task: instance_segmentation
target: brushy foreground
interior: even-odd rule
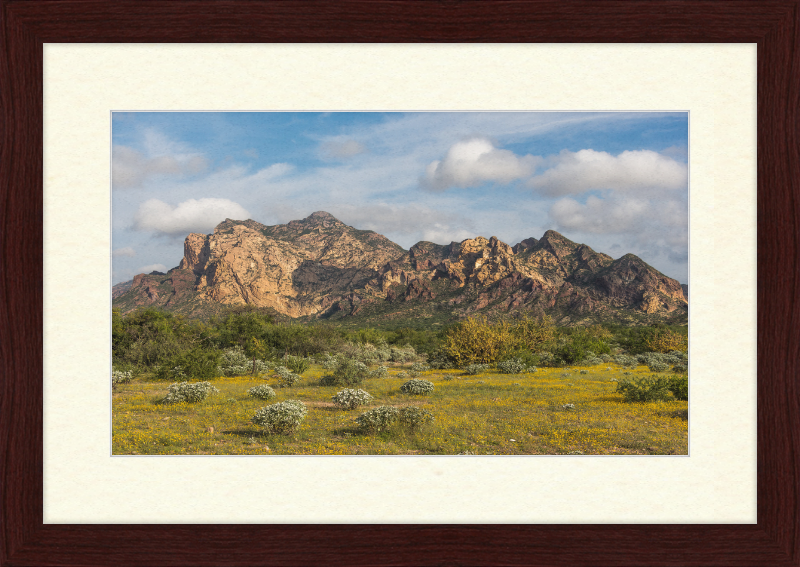
[[[369,403],[354,410],[342,410],[331,399],[342,387],[317,385],[325,370],[314,364],[293,388],[279,388],[276,378],[234,377],[215,378],[212,384],[220,391],[197,403],[162,404],[169,383],[137,380],[119,385],[113,394],[113,455],[137,454],[298,455],[571,455],[688,455],[688,401],[671,401],[636,403],[624,402],[621,394],[615,393],[616,380],[624,378],[623,372],[632,372],[631,377],[652,375],[645,366],[632,370],[608,364],[601,367],[541,368],[537,372],[514,375],[497,373],[493,370],[467,376],[460,370],[428,370],[418,377],[433,383],[436,389],[424,397],[401,393],[401,387],[408,379],[396,375],[405,369],[393,366],[386,378],[371,378],[359,386],[373,396]],[[434,420],[417,429],[398,427],[373,433],[361,429],[354,420],[365,411],[378,406],[416,406],[433,414]],[[270,433],[250,421],[259,409],[270,404],[292,399],[302,401],[309,411],[297,430],[290,434]],[[277,395],[267,402],[248,395],[248,389],[266,382],[274,388]]]

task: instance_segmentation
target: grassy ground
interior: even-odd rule
[[[269,402],[248,397],[247,389],[266,381],[250,377],[218,378],[212,383],[220,392],[197,404],[162,405],[158,402],[166,395],[168,383],[135,381],[118,387],[113,396],[113,454],[347,454],[501,454],[688,454],[688,402],[624,403],[612,379],[622,377],[623,368],[607,364],[592,367],[541,369],[534,373],[507,375],[491,372],[467,377],[457,370],[431,370],[418,377],[435,383],[435,391],[425,397],[402,394],[399,387],[407,380],[395,376],[403,368],[391,368],[389,378],[369,380],[360,386],[375,398],[369,406],[347,411],[336,408],[330,399],[342,387],[321,387],[316,384],[325,371],[316,365],[304,374],[301,383],[293,388],[277,389],[275,379],[267,379],[278,395]],[[373,434],[360,431],[353,420],[365,410],[380,405],[417,405],[433,413],[436,421],[415,432],[399,429]],[[289,399],[302,400],[310,410],[298,430],[290,435],[269,434],[249,421],[260,407]],[[635,376],[650,374],[645,366],[631,371]]]

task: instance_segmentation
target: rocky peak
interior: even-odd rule
[[[307,222],[315,222],[329,221],[338,223],[342,223],[331,214],[324,211],[317,211],[308,216],[304,221]]]
[[[512,250],[514,254],[518,254],[526,250],[534,248],[539,242],[536,238],[531,237],[523,240],[514,246],[513,246]]]

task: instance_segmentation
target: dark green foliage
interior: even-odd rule
[[[599,354],[606,354],[610,353],[610,347],[605,340],[592,336],[583,328],[567,330],[562,331],[562,336],[556,346],[551,351],[557,360],[564,364],[576,364],[589,357]]]
[[[651,326],[626,326],[610,324],[603,325],[612,332],[617,343],[631,354],[639,354],[651,350],[648,346],[647,340],[652,338],[656,334],[667,330],[677,334],[688,335],[688,327],[686,326],[660,324]]]
[[[456,367],[455,363],[449,355],[442,349],[437,349],[428,356],[427,362],[430,367],[436,369],[451,369]]]
[[[625,401],[630,402],[664,401],[670,399],[669,383],[667,379],[663,378],[643,378],[623,379],[619,380],[617,384],[616,393],[622,393]]]
[[[675,376],[668,379],[667,388],[677,400],[688,400],[688,376]]]
[[[309,369],[310,365],[310,361],[306,358],[294,356],[286,356],[282,362],[288,369],[297,374],[302,374]]]
[[[220,361],[221,355],[217,350],[205,350],[197,348],[172,357],[168,359],[156,370],[156,379],[170,380],[178,378],[184,378],[200,380],[207,380],[216,377],[217,373],[217,367]]]
[[[320,380],[320,385],[326,386],[331,385],[348,386],[360,384],[369,377],[369,370],[367,366],[361,362],[350,359],[342,359],[336,366],[332,374],[325,375]]]
[[[196,322],[188,322],[181,317],[154,309],[143,309],[123,317],[117,310],[112,311],[112,355],[115,364],[149,367],[156,366],[169,359],[190,350],[201,343],[206,329],[203,324]]]

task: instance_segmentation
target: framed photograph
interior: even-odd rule
[[[689,232],[689,112],[161,112],[112,113],[112,272],[113,340],[112,455],[437,455],[441,456],[554,455],[689,456],[688,318]]]
[[[4,2],[3,104],[8,126],[4,131],[3,174],[3,316],[12,332],[3,334],[4,523],[3,561],[10,564],[177,564],[453,563],[571,565],[797,565],[796,442],[784,433],[797,427],[797,407],[791,403],[794,379],[793,286],[797,249],[794,195],[799,165],[792,141],[798,86],[794,64],[797,2],[602,3],[591,15],[578,3],[512,2],[491,5],[502,24],[486,29],[487,7],[476,3],[407,5],[389,2],[324,4],[254,3],[196,4],[188,16],[182,3],[93,5]],[[623,103],[631,111],[682,110],[690,114],[691,211],[692,292],[692,346],[719,347],[720,359],[702,353],[692,371],[708,377],[693,390],[691,451],[689,458],[621,460],[574,456],[496,462],[460,457],[446,467],[429,458],[390,459],[310,458],[112,457],[107,380],[109,310],[111,110],[444,111],[618,110]],[[758,223],[758,382],[755,390],[755,219]],[[694,279],[696,262],[713,264],[715,274]],[[448,185],[434,166],[429,184]],[[752,192],[758,139],[757,203]],[[696,97],[697,105],[674,106],[683,96]],[[511,149],[515,160],[539,154]],[[516,42],[512,45],[467,44],[471,42]],[[500,152],[499,140],[482,141]],[[142,215],[149,227],[159,215]],[[757,130],[754,82],[757,67]]]

